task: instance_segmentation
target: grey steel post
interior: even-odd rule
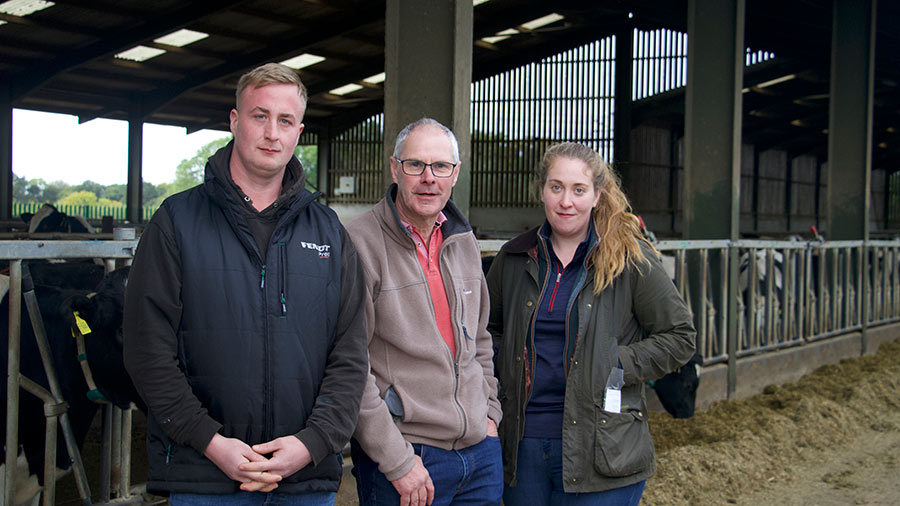
[[[122,438],[121,452],[120,481],[121,492],[120,497],[126,499],[130,497],[131,477],[130,473],[131,459],[132,416],[133,412],[133,403],[126,409],[122,411]]]
[[[54,412],[58,406],[54,404],[45,404],[45,418],[46,422],[45,431],[45,451],[44,474],[44,482],[42,504],[45,506],[54,506],[55,502],[55,486],[49,486],[50,482],[55,482],[56,476],[57,444],[58,418],[59,414],[65,410],[65,404],[60,411]]]
[[[121,479],[121,455],[123,442],[122,437],[122,409],[112,404],[112,427],[111,450],[111,466],[110,485],[111,493],[118,497],[122,497]]]
[[[761,340],[761,344],[770,345],[775,341],[774,336],[774,293],[774,282],[775,278],[774,267],[774,248],[766,248],[766,273],[765,316],[765,334]]]
[[[865,293],[869,288],[868,249],[865,242],[858,247],[857,278],[857,285],[860,293]],[[859,297],[859,318],[861,329],[861,355],[866,354],[868,347],[868,335],[869,320],[868,316],[869,312],[869,306],[863,299],[863,297]]]
[[[721,304],[719,312],[720,316],[720,320],[718,336],[719,341],[716,345],[716,354],[720,355],[727,349],[727,337],[729,334],[729,319],[735,315],[729,315],[728,307],[731,294],[730,274],[732,261],[731,261],[730,248],[721,248],[719,257],[723,259],[723,267],[721,289]]]
[[[700,275],[698,291],[697,326],[697,339],[705,343],[709,336],[709,331],[707,323],[707,285],[710,274],[709,261],[708,254],[709,250],[705,248],[700,251]]]
[[[750,348],[758,346],[758,336],[756,303],[758,295],[758,284],[756,281],[758,277],[756,257],[757,257],[757,251],[755,247],[748,250],[749,260],[747,275],[748,284],[747,321],[747,333],[748,339],[747,346]]]
[[[100,456],[100,468],[99,491],[100,502],[103,503],[109,502],[111,496],[110,491],[111,462],[112,419],[112,411],[114,406],[111,404],[105,404],[102,410],[103,415],[102,430],[102,440]]]
[[[3,504],[12,506],[14,494],[16,462],[18,454],[18,421],[20,353],[22,260],[10,260],[10,284],[8,293],[9,305],[7,383],[7,408],[6,431],[5,480],[6,486],[3,492]]]

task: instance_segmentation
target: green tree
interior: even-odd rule
[[[104,188],[103,197],[115,201],[117,201],[123,204],[126,203],[127,197],[127,185],[123,184],[113,184]],[[145,186],[149,183],[144,183]]]
[[[72,192],[56,202],[57,205],[96,205],[98,202],[98,198],[96,194],[86,190],[81,190]]]
[[[13,192],[13,198],[15,201],[36,203],[54,202],[60,198],[63,194],[64,189],[70,188],[67,184],[61,181],[57,181],[49,183],[40,178],[28,179],[14,175]]]
[[[306,187],[312,191],[316,191],[318,187],[317,164],[317,159],[318,147],[314,145],[300,145],[295,148],[294,153],[303,166],[306,176]]]
[[[99,183],[90,180],[86,180],[79,185],[72,187],[72,192],[88,191],[94,194],[99,198],[104,196],[105,186]]]
[[[148,206],[158,206],[166,195],[168,195],[168,188],[171,183],[164,183],[157,185],[147,182],[143,182],[142,186],[143,192],[143,205]]]
[[[24,202],[28,200],[26,192],[28,181],[24,177],[20,177],[13,174],[13,201],[20,201]]]
[[[215,140],[201,147],[197,152],[194,157],[181,161],[176,168],[174,181],[169,189],[170,193],[176,193],[198,185],[203,181],[205,167],[208,159],[217,151],[226,145],[231,140],[230,136]]]
[[[33,179],[28,182],[26,189],[26,195],[28,200],[34,202],[39,202],[42,200],[45,183],[42,179]]]
[[[40,202],[54,202],[60,199],[66,193],[70,191],[71,187],[66,183],[62,181],[54,181],[44,186],[42,197]]]
[[[114,207],[121,207],[125,205],[125,204],[119,201],[110,199],[105,197],[97,199],[97,205],[103,206]]]

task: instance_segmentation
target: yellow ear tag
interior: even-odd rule
[[[76,325],[83,336],[92,332],[88,324],[84,319],[80,317],[79,313],[76,311],[74,314]]]

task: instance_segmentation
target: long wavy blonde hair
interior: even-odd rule
[[[579,160],[585,163],[591,172],[595,190],[601,194],[596,206],[592,209],[591,216],[592,223],[599,242],[592,259],[594,266],[594,292],[599,293],[609,285],[629,265],[636,267],[638,263],[650,263],[641,250],[640,242],[646,243],[655,254],[659,254],[642,234],[639,219],[633,214],[627,198],[621,188],[619,177],[597,153],[589,147],[578,143],[567,142],[550,146],[544,154],[538,170],[538,188],[542,190],[546,182],[549,170],[557,159],[564,158]]]

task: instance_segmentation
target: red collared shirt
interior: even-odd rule
[[[410,233],[416,244],[417,256],[426,278],[434,307],[436,324],[441,335],[448,346],[452,356],[456,358],[456,347],[448,299],[446,294],[439,262],[440,249],[443,242],[443,235],[440,227],[447,219],[442,211],[438,216],[431,235],[430,244],[425,245],[425,240],[413,226],[405,221],[401,220],[403,224]]]

